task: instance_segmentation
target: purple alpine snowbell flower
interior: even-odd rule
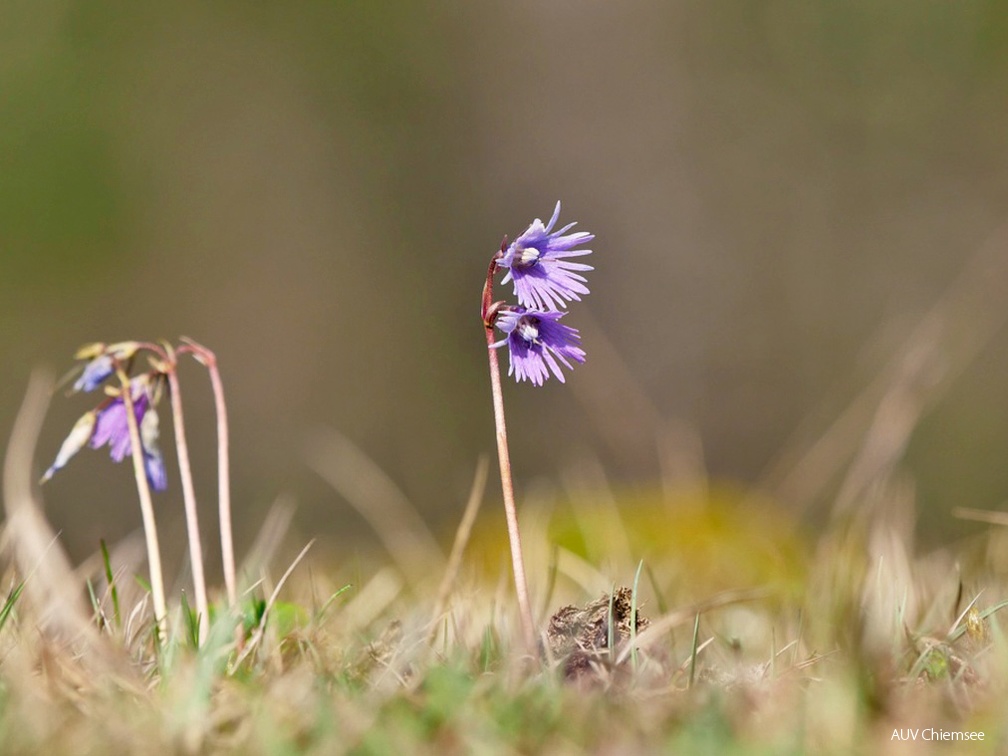
[[[100,342],[86,345],[77,351],[76,358],[88,360],[73,387],[75,391],[91,392],[97,388],[115,372],[116,361],[123,362],[129,360],[136,352],[140,345],[134,341],[127,341],[108,345]]]
[[[73,386],[75,391],[91,392],[104,382],[114,371],[114,364],[112,356],[108,354],[102,354],[89,361],[85,366],[82,373]]]
[[[148,481],[155,490],[165,490],[168,484],[163,459],[157,444],[159,430],[157,414],[151,405],[149,379],[145,375],[133,379],[130,384],[135,416],[141,433],[141,444]],[[93,433],[90,439],[90,446],[96,449],[108,443],[112,460],[120,463],[131,451],[131,447],[125,402],[121,394],[98,411]]]
[[[576,223],[571,223],[556,231],[552,230],[559,216],[561,204],[558,200],[552,217],[546,226],[538,218],[512,243],[497,262],[498,266],[510,269],[501,283],[513,281],[515,295],[521,305],[542,310],[555,310],[566,306],[566,301],[580,300],[580,295],[590,293],[580,272],[593,270],[592,266],[565,259],[591,254],[591,250],[575,248],[594,239],[594,235],[585,231],[564,235]]]
[[[494,325],[507,334],[506,338],[493,344],[494,348],[507,344],[510,358],[509,375],[514,374],[518,382],[528,379],[533,385],[540,386],[547,380],[551,371],[561,383],[566,381],[559,363],[573,370],[572,360],[582,364],[585,360],[585,353],[580,347],[580,336],[577,330],[557,321],[568,313],[552,310],[545,311],[531,310],[521,306],[502,306],[497,314]]]

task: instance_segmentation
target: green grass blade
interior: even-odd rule
[[[199,647],[199,628],[201,619],[198,615],[196,611],[189,606],[185,593],[183,592],[181,596],[181,606],[183,614],[183,619],[186,629],[186,638],[191,647],[195,649]]]
[[[95,617],[95,621],[100,630],[104,625],[103,614],[91,580],[89,578],[86,582],[87,589]]]
[[[695,681],[696,662],[698,650],[698,640],[700,613],[698,612],[695,617],[694,627],[693,631],[688,679],[687,688],[692,688]]]
[[[121,628],[121,620],[120,607],[118,593],[111,565],[109,553],[104,539],[100,539],[100,547],[105,575],[108,585],[113,607],[113,616],[116,628]]]
[[[22,580],[11,590],[0,611],[0,630],[2,630],[13,611],[14,607],[22,592],[25,584]]]
[[[336,599],[352,587],[352,583],[348,583],[333,593],[323,604],[318,610],[315,617],[316,622],[321,620],[325,613]],[[265,602],[262,606],[265,607]]]

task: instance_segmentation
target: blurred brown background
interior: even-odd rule
[[[505,385],[519,488],[596,457],[614,481],[652,482],[695,429],[711,476],[754,486],[803,423],[812,439],[866,384],[1006,217],[1008,179],[1008,16],[997,2],[814,2],[220,3],[4,2],[0,7],[0,423],[6,436],[33,366],[63,370],[83,341],[192,336],[218,351],[229,399],[239,551],[248,543],[269,503],[285,492],[297,501],[299,532],[358,533],[363,521],[305,465],[305,443],[320,425],[338,428],[375,459],[431,521],[448,527],[458,516],[477,456],[494,448],[490,401],[477,304],[486,263],[505,233],[513,236],[562,199],[562,218],[596,234],[592,294],[566,321],[583,329],[589,361],[562,386]],[[948,512],[956,505],[998,509],[1008,495],[1008,338],[996,319],[977,350],[930,400],[905,455],[929,532],[967,532]],[[129,471],[87,450],[43,490],[50,517],[79,556],[140,526]],[[214,533],[214,434],[209,389],[196,365],[182,372],[204,529]],[[41,472],[88,398],[54,400],[38,453]],[[181,502],[166,413],[164,446],[173,480],[159,503],[167,531],[182,535]]]

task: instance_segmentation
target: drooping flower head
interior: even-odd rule
[[[555,231],[552,230],[558,219],[561,205],[558,201],[553,215],[546,225],[538,218],[511,244],[497,261],[498,266],[509,269],[502,283],[513,281],[515,295],[522,306],[544,310],[554,310],[565,307],[567,301],[580,301],[580,295],[589,293],[583,272],[593,270],[592,266],[566,259],[591,254],[591,250],[576,248],[593,240],[595,235],[585,232],[566,234],[576,223],[571,223]]]
[[[159,435],[159,420],[152,403],[153,393],[156,389],[149,374],[144,374],[130,380],[130,389],[134,412],[140,433],[145,468],[149,482],[155,490],[166,490],[167,479],[163,458],[157,443]],[[108,443],[112,460],[120,463],[132,450],[127,419],[127,412],[124,400],[121,394],[104,408],[98,411],[95,429],[90,441],[90,446],[96,449]]]
[[[139,346],[137,342],[127,341],[108,345],[101,343],[90,344],[83,347],[75,354],[76,358],[87,360],[82,372],[73,386],[74,391],[81,391],[90,392],[96,389],[115,372],[116,362],[122,363],[130,359],[136,352]]]
[[[112,356],[104,353],[92,359],[84,366],[83,371],[72,388],[76,391],[92,392],[114,373],[114,364]]]
[[[497,311],[494,326],[507,334],[506,338],[492,345],[496,348],[507,344],[510,362],[509,375],[515,375],[517,381],[529,380],[533,385],[542,386],[551,371],[561,383],[566,381],[560,365],[573,369],[572,361],[580,363],[585,362],[585,353],[580,347],[580,336],[577,330],[557,322],[567,313],[554,310],[531,310],[522,306],[503,306]]]
[[[116,462],[121,462],[132,450],[124,398],[121,393],[108,399],[95,409],[80,418],[63,444],[53,464],[42,477],[43,483],[64,466],[85,444],[97,449],[108,443],[111,458]],[[130,382],[130,392],[135,416],[140,432],[144,463],[148,481],[155,490],[166,490],[167,478],[163,458],[158,446],[159,424],[156,411],[152,405],[157,390],[156,379],[149,373],[134,377]]]

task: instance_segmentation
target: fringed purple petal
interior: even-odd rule
[[[543,385],[551,372],[561,383],[566,381],[560,364],[572,370],[572,361],[582,363],[585,359],[585,353],[580,347],[580,336],[577,330],[558,322],[566,313],[550,310],[546,311],[530,310],[520,306],[500,309],[495,325],[506,334],[510,360],[509,375],[514,375],[518,382],[526,380],[537,386]]]
[[[142,380],[136,378],[131,384],[134,413],[141,435],[141,444],[148,479],[155,490],[164,490],[167,482],[162,456],[157,447],[158,424],[156,411],[151,408],[146,378]],[[121,462],[131,454],[132,449],[124,397],[118,396],[108,406],[98,411],[95,429],[90,441],[91,446],[96,449],[108,443],[110,456],[116,462]]]
[[[580,296],[589,293],[584,277],[570,272],[592,270],[590,266],[566,262],[566,258],[590,255],[592,250],[576,248],[594,239],[594,235],[585,231],[564,235],[575,224],[569,224],[558,231],[550,232],[559,217],[560,206],[558,202],[552,218],[545,227],[538,218],[510,245],[498,262],[498,266],[509,269],[504,282],[513,282],[515,295],[521,305],[542,310],[557,310],[565,307],[567,302],[580,300]]]

